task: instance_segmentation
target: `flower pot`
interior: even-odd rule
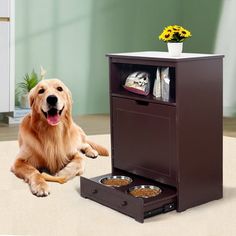
[[[171,55],[169,56],[178,57],[181,55],[183,48],[183,42],[168,42],[167,45],[169,54]]]
[[[20,107],[23,108],[30,108],[28,97],[28,93],[23,95],[20,97]]]

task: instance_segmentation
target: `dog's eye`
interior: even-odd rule
[[[63,88],[61,87],[57,87],[57,90],[61,92],[62,90],[63,92]]]
[[[45,91],[45,89],[41,88],[38,92],[38,94],[43,94]]]

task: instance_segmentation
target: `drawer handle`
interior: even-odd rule
[[[149,102],[147,101],[135,100],[135,101],[137,105],[148,106],[149,104]]]
[[[128,204],[127,201],[122,201],[120,205],[122,206],[126,206]]]
[[[92,194],[97,194],[98,192],[98,190],[97,189],[93,189],[92,192]]]

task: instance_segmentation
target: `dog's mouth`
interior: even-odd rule
[[[64,108],[64,106],[61,110],[55,109],[57,108],[52,108],[50,109],[46,112],[42,110],[42,111],[44,115],[47,120],[48,124],[53,125],[51,126],[55,126],[60,123],[60,119],[62,112]]]

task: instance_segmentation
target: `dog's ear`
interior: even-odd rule
[[[66,102],[67,104],[66,109],[67,107],[66,112],[65,118],[69,121],[67,122],[71,121],[72,111],[72,95],[69,89],[65,86],[64,89],[65,87],[66,94],[66,98],[67,102]]]
[[[70,107],[71,106],[73,102],[72,98],[72,94],[70,90],[67,88],[67,98],[69,102]]]
[[[32,107],[34,103],[35,98],[34,100],[35,95],[34,97],[35,91],[35,86],[34,88],[30,90],[28,98],[29,100],[30,107]]]
[[[72,98],[72,94],[70,90],[66,85],[62,83],[66,96],[67,104],[68,102],[68,107],[72,106],[73,101]]]

